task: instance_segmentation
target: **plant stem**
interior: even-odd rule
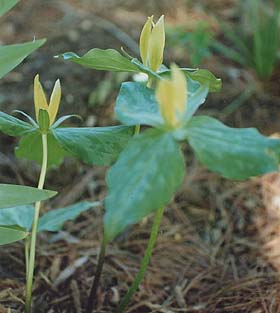
[[[142,260],[141,264],[140,269],[132,285],[121,302],[118,308],[117,312],[119,313],[123,313],[126,307],[129,303],[130,302],[132,297],[137,290],[144,276],[146,271],[149,264],[152,253],[153,248],[156,241],[157,236],[162,217],[165,208],[161,208],[156,211],[156,213],[152,228],[148,244],[145,254],[144,258]]]
[[[140,128],[141,126],[140,125],[136,125],[134,131],[134,136],[139,134],[140,132]]]
[[[154,79],[150,77],[149,78],[147,83],[147,87],[150,88],[152,88],[154,83]]]
[[[27,280],[29,269],[29,254],[30,244],[30,240],[29,236],[25,239],[24,243],[25,247],[25,257],[26,273],[26,280]]]
[[[86,313],[92,313],[96,302],[97,294],[98,287],[102,271],[104,263],[106,251],[106,247],[107,243],[103,237],[103,239],[98,259],[97,267],[94,279],[92,285],[91,290],[89,295],[86,309]],[[139,134],[141,126],[140,125],[136,125],[134,131],[134,136]]]
[[[32,292],[34,272],[35,263],[36,245],[37,232],[40,209],[41,202],[39,200],[35,205],[34,217],[30,241],[30,252],[29,257],[28,272],[26,284],[26,294],[25,313],[31,313],[32,301]],[[38,189],[43,189],[44,184],[47,170],[47,157],[48,153],[47,144],[47,134],[43,133],[42,135],[42,139],[43,153],[41,171],[39,179]]]
[[[95,275],[91,289],[90,294],[88,298],[88,301],[86,309],[86,313],[92,313],[95,303],[96,303],[97,293],[98,288],[101,275],[104,263],[106,251],[106,243],[104,239],[103,240],[101,246],[101,248],[98,259],[97,267]]]

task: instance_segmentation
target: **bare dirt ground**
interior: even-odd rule
[[[263,179],[253,179],[246,182],[229,182],[201,167],[186,146],[188,164],[185,182],[173,201],[167,207],[149,269],[142,284],[127,312],[139,313],[143,312],[256,313],[280,313],[280,280],[273,261],[277,256],[277,224],[274,228],[266,210],[271,204],[270,199],[263,200],[261,187]],[[46,89],[50,91],[55,78],[61,78],[63,91],[61,114],[79,113],[84,119],[82,125],[99,126],[114,124],[113,106],[120,82],[128,76],[92,71],[52,57],[66,51],[74,51],[81,54],[94,47],[105,48],[125,46],[131,53],[136,54],[138,35],[147,15],[165,13],[167,22],[172,25],[194,20],[202,16],[230,19],[234,16],[234,6],[237,1],[199,1],[200,5],[190,1],[143,1],[134,1],[62,0],[56,1],[31,0],[23,2],[0,22],[0,35],[2,43],[11,43],[47,37],[49,42],[0,82],[0,109],[9,113],[14,109],[19,109],[31,114],[33,110],[32,81],[35,74],[39,73]],[[37,253],[37,264],[34,296],[36,313],[81,313],[93,278],[102,234],[102,222],[103,208],[97,208],[81,215],[75,222],[68,222],[61,233],[40,235]],[[277,72],[270,83],[257,95],[253,97],[236,112],[226,117],[220,112],[244,88],[249,72],[216,56],[203,64],[224,80],[223,92],[210,96],[202,111],[222,118],[227,124],[244,127],[255,126],[267,135],[279,131],[279,76]],[[112,312],[135,276],[146,247],[152,221],[151,217],[141,223],[130,228],[109,246],[98,298],[98,312]],[[60,168],[49,171],[46,187],[60,191],[59,196],[46,205],[45,210],[66,205],[82,199],[103,200],[106,193],[105,178],[106,168],[88,167],[68,158]],[[23,245],[19,243],[0,248],[0,313],[5,312],[10,305],[14,312],[23,312],[24,289],[25,285]],[[39,168],[30,162],[15,159],[13,152],[16,143],[15,139],[0,134],[0,181],[7,183],[23,183],[35,186]],[[101,97],[98,91],[104,79],[109,82],[108,93]],[[167,65],[173,55],[167,44]],[[187,57],[178,61],[187,66]],[[237,75],[231,76],[233,67]]]

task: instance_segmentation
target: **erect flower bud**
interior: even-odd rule
[[[170,128],[176,128],[180,126],[184,114],[186,110],[187,104],[187,84],[186,79],[184,75],[176,65],[171,65],[171,79],[160,80],[157,87],[156,92],[156,98],[159,104],[161,114],[164,120],[166,125]]]
[[[49,106],[43,89],[43,88],[39,80],[39,75],[37,74],[34,79],[34,98],[35,112],[37,121],[39,121],[39,113],[40,109],[47,111],[49,118],[50,126],[54,123],[59,108],[61,97],[61,87],[59,79],[56,82],[53,89],[51,96]]]
[[[163,54],[165,43],[164,15],[163,14],[155,25],[153,21],[153,16],[149,17],[142,30],[140,37],[140,54],[143,64],[148,67],[154,71],[157,71],[161,65],[163,60]]]

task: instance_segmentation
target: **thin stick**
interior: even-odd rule
[[[38,223],[40,212],[40,207],[41,203],[39,200],[35,205],[34,219],[33,222],[30,243],[30,252],[29,259],[28,272],[26,284],[26,294],[25,313],[31,313],[32,301],[32,292],[34,272],[35,263],[36,245],[37,233]],[[47,157],[48,153],[47,144],[47,134],[42,134],[43,155],[41,171],[38,185],[38,189],[43,189],[44,184],[47,170]]]
[[[106,251],[106,246],[107,242],[105,242],[104,237],[101,245],[100,254],[99,254],[97,267],[95,275],[88,300],[86,309],[86,313],[92,313],[95,305],[96,304],[97,292],[104,263]],[[134,136],[138,135],[140,132],[141,126],[136,124],[134,132]]]
[[[148,244],[145,254],[144,258],[142,260],[141,264],[140,269],[132,285],[121,302],[117,310],[117,313],[123,313],[125,309],[131,300],[134,294],[137,290],[144,276],[146,271],[149,264],[152,253],[153,248],[156,241],[157,236],[162,217],[165,208],[161,208],[157,210],[156,214],[152,228]]]
[[[88,298],[88,301],[86,309],[86,313],[92,313],[93,311],[93,309],[96,303],[97,297],[97,292],[101,275],[104,263],[106,251],[106,243],[103,238],[100,252],[99,254],[97,267],[95,275],[91,289],[90,294]]]

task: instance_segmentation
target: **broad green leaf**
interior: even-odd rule
[[[34,206],[30,205],[25,205],[23,206],[19,206],[2,209],[0,211],[0,225],[5,226],[17,226],[21,228],[22,230],[29,231],[31,228],[33,220],[34,214]]]
[[[16,206],[29,204],[33,203],[37,201],[45,200],[54,196],[57,193],[54,191],[44,190],[40,190],[36,188],[25,186],[6,184],[0,184],[0,209],[12,207]]]
[[[65,59],[63,60],[69,60],[75,63],[79,64],[88,68],[99,70],[103,70],[117,72],[142,72],[147,74],[151,77],[159,79],[161,78],[160,75],[153,71],[149,68],[142,64],[138,59],[134,58],[130,59],[122,55],[117,51],[113,49],[106,49],[106,50],[95,48],[86,53],[84,56],[80,56],[75,53],[71,52],[67,52],[57,56]]]
[[[3,245],[15,242],[23,239],[27,237],[28,235],[28,233],[22,230],[11,227],[8,227],[0,226],[0,245]]]
[[[217,92],[221,91],[222,83],[221,79],[215,77],[215,75],[209,71],[204,69],[179,68],[183,71],[187,78],[191,79],[198,82],[202,85],[208,85],[209,91],[212,92]],[[171,72],[170,69],[162,69],[159,73],[160,76],[169,76]]]
[[[37,40],[30,42],[5,46],[0,46],[0,79],[14,68],[20,63],[30,54],[44,44],[46,40],[44,39],[40,39],[42,40]]]
[[[138,59],[134,58],[130,61],[137,66],[138,70],[137,72],[141,72],[145,73],[149,76],[153,78],[160,79],[161,79],[161,76],[157,73],[152,70],[148,67],[141,63]]]
[[[19,119],[7,114],[3,112],[0,112],[0,131],[10,136],[20,136],[24,134],[33,130],[34,130],[34,126]]]
[[[81,57],[76,54],[72,52],[67,52],[59,56],[63,57],[65,60],[69,60],[73,62],[84,66],[91,69],[111,71],[118,72],[139,72],[138,67],[132,63],[129,59],[123,56],[117,51],[113,49],[109,49],[105,50],[97,48],[94,48]]]
[[[105,237],[107,241],[111,240],[129,225],[136,223],[149,214],[161,207],[166,206],[182,183],[185,173],[185,168],[184,159],[179,144],[173,139],[172,134],[153,129],[150,129],[132,139],[120,156],[118,160],[108,172],[106,180],[108,187],[108,195],[105,201],[106,212],[104,221],[105,233]]]
[[[2,16],[14,7],[19,1],[20,0],[0,0],[0,17]]]
[[[89,209],[100,205],[100,202],[95,202],[83,201],[73,205],[63,208],[52,210],[43,215],[39,220],[38,231],[38,232],[47,231],[52,231],[52,232],[60,230],[65,222],[71,220],[75,219],[79,214]]]
[[[100,206],[101,202],[95,202],[83,201],[73,205],[63,208],[52,210],[46,213],[39,218],[38,232],[47,231],[59,231],[63,225],[66,221],[75,219],[79,214],[91,208],[95,207]],[[30,231],[32,226],[34,215],[34,206],[30,205],[20,206],[7,208],[0,210],[0,225],[5,227],[8,226],[15,226],[25,231]]]
[[[19,144],[15,151],[17,158],[24,158],[28,160],[35,161],[39,164],[43,163],[42,162],[42,142],[41,133],[37,130],[26,134],[20,139]],[[49,133],[47,137],[48,141],[48,167],[59,166],[63,160],[68,154],[61,146],[57,141],[53,135],[53,134]]]
[[[201,85],[207,84],[210,92],[218,92],[220,91],[222,87],[222,83],[221,79],[215,77],[215,75],[209,71],[204,69],[197,69],[193,71],[183,68],[182,69],[187,77],[189,77],[194,80],[199,82]]]
[[[268,172],[277,171],[279,154],[277,155],[280,145],[280,141],[275,139],[268,138],[260,134],[256,129],[250,128],[233,128],[225,126],[224,124],[213,118],[205,116],[199,116],[191,119],[185,130],[185,136],[194,150],[197,157],[206,167],[215,172],[219,173],[223,176],[230,179],[237,179],[242,180],[252,176],[262,175]]]
[[[118,96],[116,102],[115,110],[116,118],[124,124],[127,125],[134,125],[141,124],[153,126],[157,127],[165,124],[159,111],[159,107],[155,98],[155,95],[153,90],[139,83],[130,82],[126,82],[121,85],[121,88]]]
[[[119,154],[127,144],[133,133],[133,128],[125,126],[113,126],[109,127],[81,128],[59,128],[53,129],[53,133],[60,145],[71,155],[79,159],[88,164],[93,164],[103,166],[109,165],[117,159]]]
[[[195,114],[199,107],[204,103],[206,98],[208,94],[208,91],[209,89],[207,84],[203,84],[205,85],[200,85],[191,93],[189,93],[188,99],[186,112],[185,115],[185,122],[189,121],[191,117]]]
[[[139,83],[130,82],[126,82],[121,85],[121,88],[116,101],[115,112],[117,119],[126,125],[133,125],[142,124],[157,127],[163,127],[165,123],[160,113],[158,104],[155,97],[154,90],[151,89]],[[202,85],[199,83],[189,79],[188,82],[188,92],[187,109],[185,115],[186,123],[197,110],[200,105],[205,102],[205,99],[208,93],[208,85]]]

